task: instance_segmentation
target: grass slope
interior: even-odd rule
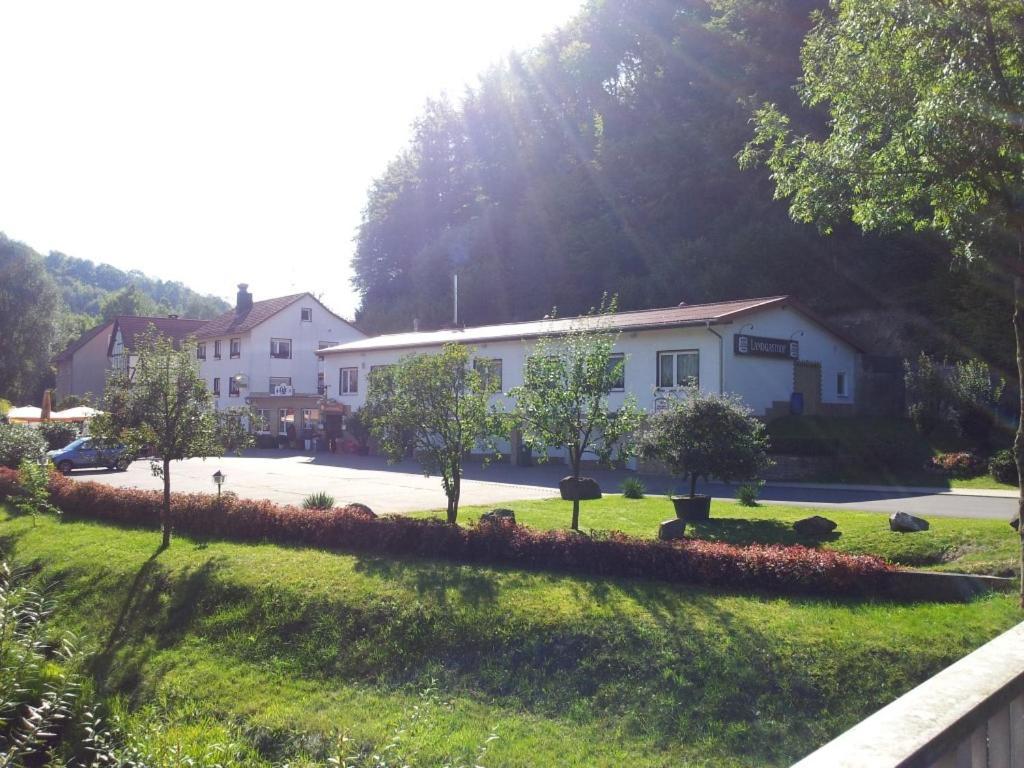
[[[688,536],[743,545],[752,543],[803,544],[857,554],[876,554],[903,566],[995,575],[1014,575],[1018,568],[1020,539],[1006,521],[929,517],[929,531],[907,534],[890,532],[887,516],[879,513],[774,505],[743,507],[737,503],[713,501],[711,521],[688,526]],[[675,515],[671,504],[664,496],[649,496],[643,499],[627,499],[617,494],[606,494],[602,499],[581,503],[581,527],[585,530],[617,530],[641,537],[655,537],[660,522]],[[569,528],[572,503],[554,499],[517,502],[508,506],[515,510],[518,522],[537,528]],[[799,536],[792,528],[792,522],[814,514],[825,516],[839,524],[831,536],[821,538]],[[461,507],[459,519],[463,525],[473,521],[491,507]],[[416,516],[444,517],[443,511],[431,511]]]
[[[91,671],[101,690],[122,695],[129,708],[142,708],[135,725],[159,718],[167,724],[156,738],[190,754],[202,754],[230,740],[244,765],[322,763],[345,733],[350,745],[380,746],[395,741],[413,765],[438,765],[448,758],[469,762],[493,731],[499,737],[480,761],[485,766],[757,766],[789,763],[1019,620],[1013,597],[996,596],[967,605],[913,605],[752,595],[627,580],[608,580],[347,555],[309,549],[179,539],[161,553],[158,534],[89,522],[17,517],[0,510],[0,546],[8,557],[39,567],[39,578],[61,583],[60,621],[97,652]]]

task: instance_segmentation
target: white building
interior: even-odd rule
[[[254,302],[246,284],[240,284],[235,308],[206,323],[195,334],[201,374],[210,387],[218,410],[245,405],[257,411],[257,432],[294,439],[322,424],[330,429],[340,430],[340,416],[343,410],[335,401],[331,387],[321,379],[315,350],[363,339],[365,335],[348,322],[328,309],[309,292]]]
[[[654,411],[675,391],[693,382],[703,391],[737,393],[756,413],[766,417],[790,413],[792,400],[802,400],[803,414],[852,413],[856,398],[857,361],[861,349],[852,341],[788,296],[781,296],[617,313],[599,321],[619,333],[615,351],[625,359],[622,387],[610,395],[610,406],[617,407],[629,392],[644,410]],[[522,383],[523,365],[537,337],[560,334],[577,324],[595,322],[595,318],[564,318],[457,329],[393,334],[361,339],[319,350],[327,383],[333,384],[339,401],[353,411],[365,403],[367,374],[376,367],[393,364],[406,354],[438,352],[446,342],[472,345],[475,357],[495,362],[500,371],[502,393]]]

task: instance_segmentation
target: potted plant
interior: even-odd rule
[[[764,426],[736,396],[704,393],[691,387],[672,400],[667,408],[652,415],[649,419],[640,441],[642,455],[661,461],[673,475],[689,480],[689,496],[671,496],[678,517],[687,520],[707,520],[710,513],[710,497],[696,494],[697,479],[714,477],[725,482],[754,479],[768,465],[767,442]]]

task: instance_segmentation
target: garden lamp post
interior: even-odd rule
[[[226,479],[226,475],[219,470],[217,470],[213,475],[213,480],[217,487],[217,491],[218,501],[221,497],[221,489],[223,484]]]

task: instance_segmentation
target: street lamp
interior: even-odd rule
[[[212,475],[213,480],[217,487],[217,491],[218,499],[219,500],[221,496],[221,489],[223,484],[226,479],[226,475],[219,470],[218,470]]]

